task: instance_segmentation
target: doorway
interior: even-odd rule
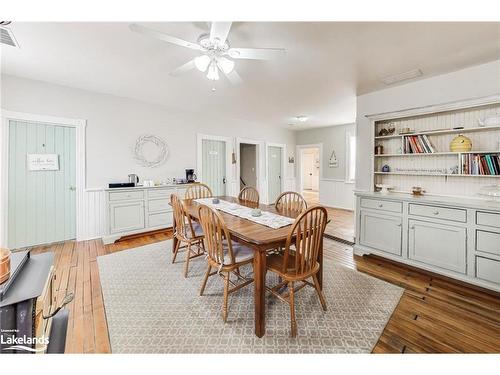
[[[319,203],[320,163],[321,152],[320,151],[320,147],[316,146],[312,146],[310,147],[301,147],[299,154],[299,167],[300,185],[299,185],[301,193],[309,203],[315,204]]]
[[[28,121],[16,120],[8,120],[8,185],[7,244],[9,248],[14,249],[76,239],[76,129],[72,127]]]
[[[283,157],[284,153],[283,146],[269,145],[267,147],[268,182],[268,203],[270,204],[276,201],[276,200],[283,191]]]
[[[248,186],[258,189],[257,166],[258,164],[257,147],[259,147],[255,144],[243,143],[239,143],[239,186],[240,190]]]
[[[201,182],[209,186],[214,196],[222,196],[231,194],[228,184],[228,177],[230,173],[229,169],[230,163],[231,140],[225,137],[197,134],[197,172]]]

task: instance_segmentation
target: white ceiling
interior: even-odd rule
[[[213,84],[201,72],[193,71],[181,77],[171,77],[169,72],[195,56],[197,52],[130,32],[127,23],[13,23],[11,27],[21,47],[17,49],[2,45],[2,73],[14,75],[93,91],[117,95],[202,113],[214,112],[220,115],[279,126],[288,126],[296,115],[308,115],[309,121],[300,128],[350,123],[355,120],[356,95],[386,88],[379,78],[419,68],[424,72],[423,78],[494,60],[500,59],[500,23],[341,23],[337,22],[287,23],[234,23],[228,37],[232,47],[282,47],[287,49],[286,57],[273,61],[237,60],[236,69],[245,82],[235,87],[223,78],[215,83],[216,92],[211,91]],[[182,23],[141,23],[146,26],[193,42],[208,29],[204,22]]]

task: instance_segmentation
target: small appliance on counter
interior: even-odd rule
[[[129,183],[133,183],[135,187],[137,184],[138,186],[139,180],[139,179],[138,175],[134,174],[130,174],[128,175]]]
[[[186,169],[186,182],[188,183],[192,183],[196,181],[197,177],[195,173],[194,174],[194,169]]]

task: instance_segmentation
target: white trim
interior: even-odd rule
[[[226,144],[226,195],[234,195],[232,186],[234,183],[234,177],[235,173],[231,170],[235,168],[233,168],[232,161],[232,155],[234,143],[232,138],[230,137],[203,134],[201,133],[197,133],[196,166],[195,172],[197,175],[199,180],[203,182],[202,179],[202,141],[207,140],[224,141]]]
[[[349,179],[349,173],[350,151],[350,137],[354,136],[355,140],[356,138],[356,132],[348,129],[346,129],[345,132],[345,161],[344,170],[345,178],[344,182],[347,183],[355,183],[356,178],[355,177],[355,172],[352,179]],[[354,157],[356,158],[357,156],[357,150]],[[356,160],[354,160],[355,164],[356,166]]]
[[[287,165],[286,144],[270,142],[265,142],[265,184],[264,182],[265,189],[265,193],[263,203],[270,204],[274,202],[269,202],[269,170],[268,147],[278,147],[282,149],[281,177],[281,190],[283,193],[285,180],[287,179],[286,173],[287,169]]]
[[[261,164],[262,160],[261,156],[262,152],[262,141],[251,139],[237,137],[235,140],[236,165],[236,173],[235,177],[236,183],[239,188],[240,184],[240,176],[241,172],[240,167],[240,157],[241,159],[240,150],[240,144],[251,144],[256,146],[256,184],[255,188],[260,191],[262,190],[262,182],[265,178],[261,177],[262,171]]]
[[[492,104],[496,104],[500,102],[500,94],[496,94],[489,96],[455,101],[433,105],[424,106],[389,112],[365,115],[368,118],[374,121],[378,121],[390,119],[409,117],[447,111],[457,110]]]
[[[8,158],[9,152],[8,148],[9,144],[8,139],[9,138],[8,127],[9,120],[14,120],[32,122],[36,124],[45,125],[50,124],[62,126],[73,127],[76,129],[76,141],[75,150],[76,160],[75,164],[76,186],[76,241],[84,240],[83,230],[86,220],[84,209],[86,196],[85,192],[86,188],[86,163],[85,154],[86,150],[85,137],[86,120],[66,118],[9,111],[2,109],[2,137],[0,140],[3,150],[0,163],[1,165],[2,181],[0,201],[1,201],[0,228],[0,244],[7,246],[8,237]]]
[[[323,143],[316,143],[314,144],[306,144],[296,145],[296,160],[297,160],[296,164],[297,168],[296,172],[297,190],[298,192],[302,192],[303,188],[302,173],[301,169],[302,167],[301,162],[302,162],[301,158],[303,149],[312,148],[319,148],[319,181],[324,181],[329,179],[323,178]],[[320,193],[321,186],[318,186],[318,193]],[[334,179],[330,179],[333,181]]]

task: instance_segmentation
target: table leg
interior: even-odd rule
[[[323,237],[322,236],[318,257],[318,261],[320,266],[317,275],[319,286],[322,291],[323,287],[323,242],[324,244]]]
[[[255,330],[255,335],[259,337],[263,337],[265,333],[265,289],[266,267],[266,251],[256,251],[254,257],[254,286]]]

